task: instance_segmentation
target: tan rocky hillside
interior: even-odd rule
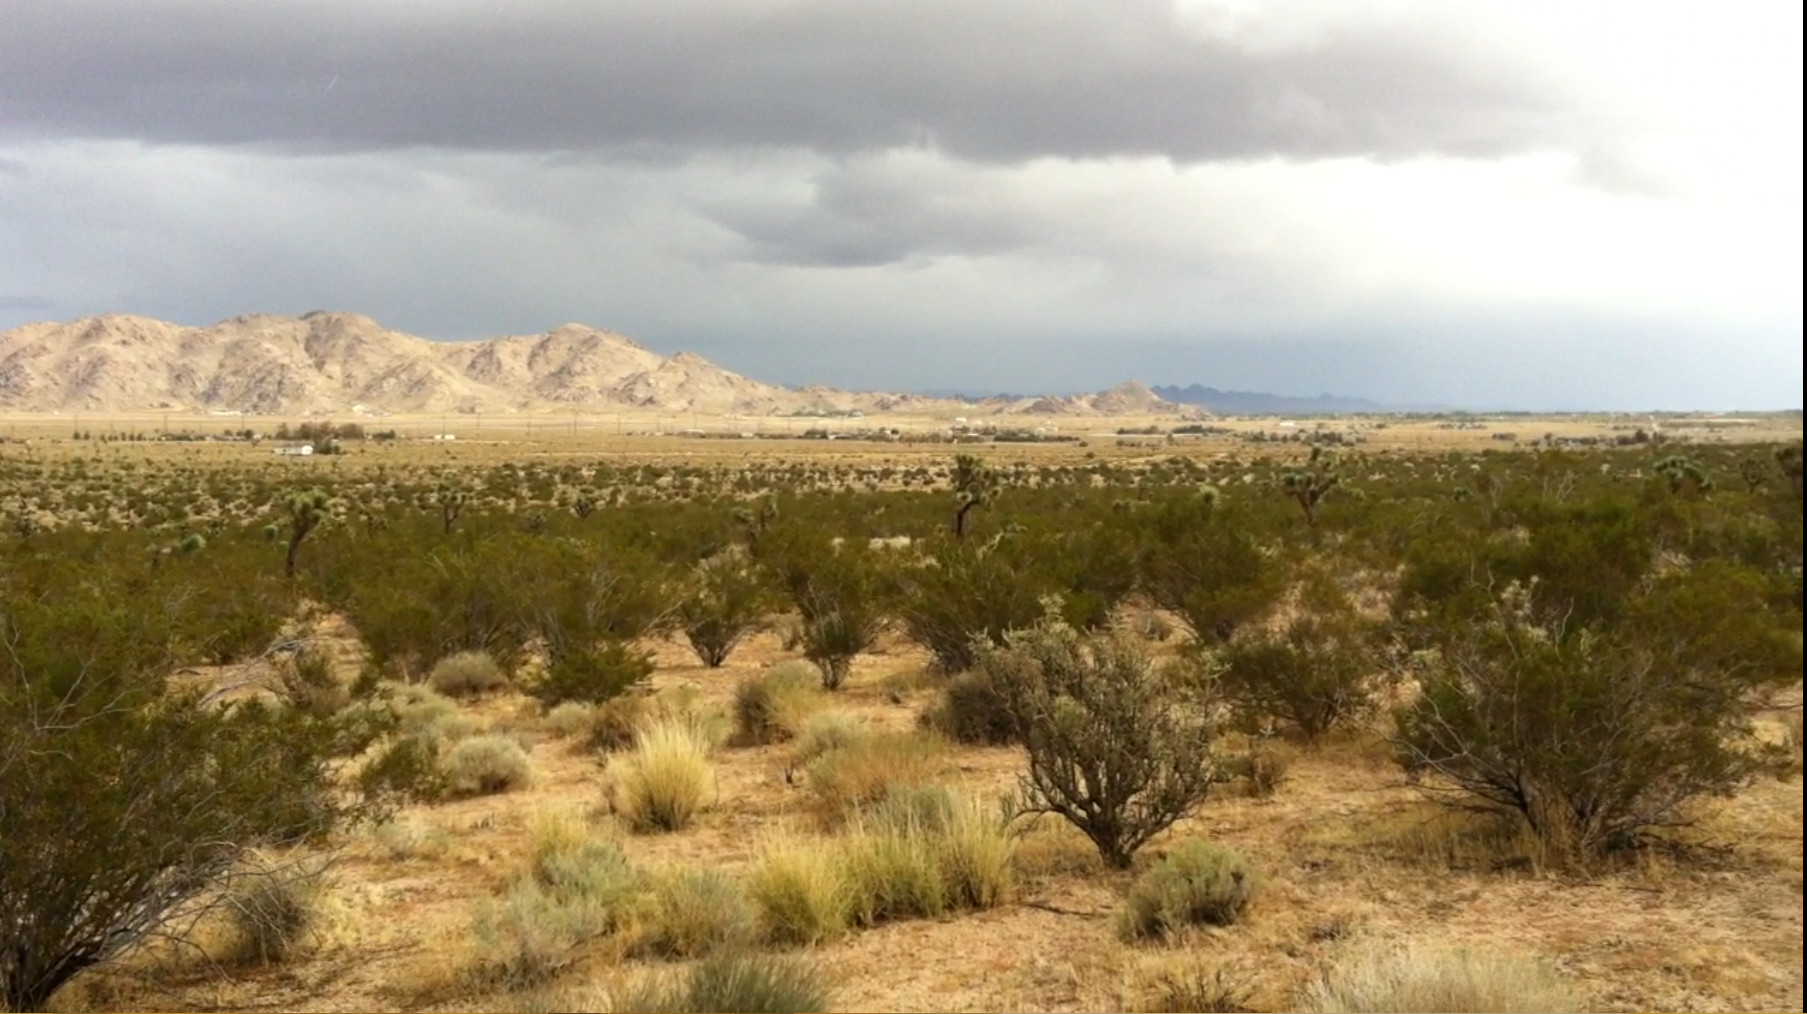
[[[695,413],[764,415],[809,412],[897,412],[959,410],[972,414],[1114,415],[1193,414],[1191,409],[1162,400],[1141,384],[1126,384],[1103,394],[1039,399],[992,399],[973,405],[905,394],[855,393],[817,387],[785,388],[735,374],[691,353],[663,356],[611,331],[571,323],[543,334],[472,341],[434,341],[386,329],[366,316],[316,311],[299,318],[248,314],[198,329],[125,314],[96,316],[65,323],[36,323],[0,334],[0,409],[37,412],[234,411],[255,414],[477,412],[645,409]]]

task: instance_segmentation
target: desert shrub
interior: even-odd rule
[[[1120,925],[1127,939],[1163,938],[1187,926],[1204,925],[1225,926],[1240,921],[1256,890],[1256,881],[1245,860],[1230,848],[1199,839],[1189,839],[1180,844],[1146,871],[1131,888]]]
[[[796,740],[795,753],[800,762],[807,763],[831,751],[853,746],[870,734],[864,722],[852,713],[836,709],[814,712],[805,720]]]
[[[253,698],[224,702],[170,682],[170,614],[156,597],[117,594],[111,583],[86,580],[81,559],[64,559],[54,583],[37,587],[16,567],[0,579],[0,784],[0,1007],[38,1011],[70,977],[125,953],[166,930],[228,881],[252,849],[299,845],[384,808],[386,802],[336,778],[344,759],[362,752],[382,729],[371,714],[327,718]]]
[[[1292,764],[1292,755],[1287,748],[1256,740],[1245,752],[1227,758],[1225,770],[1226,777],[1243,779],[1247,794],[1253,798],[1268,798],[1274,795],[1288,779]]]
[[[1257,1009],[1249,1006],[1253,998],[1253,991],[1245,980],[1221,967],[1207,970],[1195,964],[1179,969],[1166,969],[1154,975],[1150,984],[1152,997],[1144,1009],[1155,1012],[1230,1014],[1247,1014]]]
[[[980,663],[1006,698],[1029,755],[1029,771],[1023,781],[1021,805],[1026,813],[1052,813],[1072,823],[1092,840],[1109,866],[1126,867],[1138,848],[1196,808],[1220,775],[1212,750],[1214,731],[1197,699],[1198,678],[1192,672],[1157,668],[1141,647],[1119,633],[1083,637],[1052,615],[1038,627],[1009,635],[1006,648],[984,652]]]
[[[637,732],[635,749],[616,762],[613,789],[614,810],[636,831],[674,831],[683,829],[707,802],[714,773],[709,758],[709,746],[691,727],[676,722],[657,722]]]
[[[945,761],[941,743],[918,733],[875,733],[823,754],[810,763],[806,772],[809,785],[831,815],[847,815],[860,808],[880,802],[900,787],[929,783],[942,771]]]
[[[220,903],[230,935],[229,952],[222,956],[226,962],[240,964],[270,964],[286,960],[318,927],[324,871],[261,861],[233,882],[223,894]]]
[[[333,674],[329,658],[323,652],[310,648],[301,648],[277,668],[279,692],[290,705],[317,717],[326,718],[345,708],[351,701],[351,691],[339,682]]]
[[[776,549],[778,574],[800,616],[796,631],[804,656],[817,665],[825,689],[837,690],[849,675],[853,658],[869,649],[882,629],[885,619],[885,576],[868,552],[850,547],[832,547],[819,538],[797,540]]]
[[[755,933],[755,912],[737,883],[716,870],[681,871],[655,880],[636,934],[635,947],[638,952],[671,958],[695,958],[726,948],[741,946],[751,941]]]
[[[516,739],[500,734],[484,734],[460,741],[448,751],[443,761],[444,774],[448,791],[458,795],[484,795],[506,792],[525,787],[532,779],[531,763],[525,751]]]
[[[426,826],[414,820],[402,818],[382,823],[373,829],[373,836],[378,844],[391,859],[400,860],[419,858],[435,858],[441,856],[448,850],[450,839],[444,832]]]
[[[1032,624],[1041,614],[1040,598],[1056,590],[1029,555],[1034,551],[1026,537],[1012,536],[986,542],[959,540],[944,544],[925,565],[904,572],[898,616],[906,636],[929,652],[934,669],[949,674],[967,671],[975,664],[975,642],[1000,643],[1006,631]]]
[[[1573,1014],[1591,1009],[1584,997],[1545,964],[1496,951],[1483,953],[1423,946],[1406,946],[1371,951],[1344,961],[1308,989],[1305,1009],[1313,1014],[1399,1014],[1429,1011],[1475,1014],[1507,1011],[1511,1014]]]
[[[709,668],[719,668],[744,637],[760,628],[771,608],[765,580],[755,565],[732,559],[714,559],[700,564],[679,607],[679,626],[698,659]]]
[[[923,714],[923,724],[956,742],[978,745],[999,745],[1015,741],[1016,734],[1007,699],[994,684],[990,673],[982,668],[957,674],[947,681],[939,702]]]
[[[1270,719],[1288,722],[1309,742],[1315,742],[1334,728],[1368,712],[1374,699],[1369,685],[1376,655],[1360,628],[1313,612],[1296,617],[1281,632],[1240,638],[1220,649],[1217,657],[1223,668],[1219,685],[1225,696],[1252,727]]]
[[[774,944],[811,946],[837,939],[846,932],[848,917],[848,890],[837,855],[816,843],[797,843],[784,847],[767,847],[747,876],[746,890],[755,910],[760,937]]]
[[[1416,702],[1398,712],[1396,739],[1404,764],[1421,775],[1424,789],[1454,806],[1478,808],[1524,821],[1548,846],[1572,856],[1597,855],[1637,844],[1655,830],[1679,822],[1683,805],[1700,796],[1728,794],[1783,762],[1782,751],[1753,737],[1750,702],[1795,684],[1800,674],[1800,636],[1767,614],[1761,580],[1736,568],[1708,564],[1654,581],[1630,603],[1595,602],[1594,609],[1619,618],[1580,627],[1539,622],[1535,599],[1509,590],[1483,621],[1444,633]]]
[[[476,733],[476,722],[459,710],[456,703],[428,687],[407,685],[390,685],[387,689],[387,707],[395,717],[397,734],[437,747],[457,741]]]
[[[777,956],[754,954],[723,954],[706,958],[677,977],[657,980],[630,994],[612,1008],[619,1014],[714,1014],[718,1012],[742,1012],[746,1014],[809,1014],[828,1011],[831,999],[821,975],[811,966]]]
[[[1195,493],[1174,498],[1145,513],[1141,562],[1142,590],[1155,604],[1182,620],[1198,643],[1211,644],[1229,640],[1238,629],[1270,609],[1282,590],[1274,564],[1265,558],[1235,511],[1216,494]]]
[[[602,643],[569,644],[549,659],[543,672],[526,686],[526,691],[548,709],[570,701],[598,704],[614,699],[645,680],[653,671],[654,665],[650,655],[627,642],[610,640]]]
[[[759,745],[781,741],[795,734],[807,713],[817,704],[813,689],[820,677],[815,666],[808,662],[794,661],[775,665],[756,675],[745,678],[736,687],[733,710],[736,742],[745,745]]]
[[[559,704],[549,711],[546,716],[546,725],[556,736],[567,738],[590,732],[597,722],[598,707],[572,701]]]
[[[636,921],[646,881],[631,865],[618,844],[593,834],[577,817],[561,812],[537,812],[530,827],[530,866],[527,874],[514,881],[502,897],[478,905],[472,929],[478,945],[478,971],[488,982],[510,988],[536,985],[550,980],[568,968],[582,945],[623,931]]]
[[[639,730],[645,722],[648,709],[644,697],[637,694],[623,694],[593,707],[585,743],[587,748],[595,752],[608,753],[626,749],[632,745]]]
[[[501,899],[479,904],[472,931],[478,945],[478,965],[481,976],[490,983],[510,987],[528,986],[551,980],[570,966],[580,945],[615,932],[618,913],[608,901],[581,894],[560,895],[528,877],[515,882]]]
[[[435,690],[449,697],[470,697],[498,690],[507,684],[507,678],[495,661],[487,653],[476,650],[465,650],[446,656],[434,664],[427,683]]]

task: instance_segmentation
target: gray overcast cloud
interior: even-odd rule
[[[572,319],[616,328],[668,353],[687,347],[762,379],[865,387],[1088,388],[1125,379],[1515,408],[1799,407],[1802,399],[1802,37],[1799,5],[1742,0],[1705,7],[1621,2],[1378,0],[721,0],[488,2],[484,0],[8,0],[0,9],[0,324],[129,311],[197,324],[248,311],[356,310],[399,329],[445,338],[538,331]]]

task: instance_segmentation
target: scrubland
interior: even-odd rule
[[[0,447],[0,627],[8,660],[0,695],[0,1004],[61,1010],[1728,1011],[1802,1009],[1801,462],[1799,443],[1425,449],[1298,441],[1117,448],[963,448],[745,458],[558,454],[459,460],[371,451],[304,463],[90,443]]]

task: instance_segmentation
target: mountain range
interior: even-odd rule
[[[1229,391],[1193,384],[1186,387],[1170,386],[1155,386],[1150,391],[1157,396],[1172,403],[1197,406],[1218,415],[1317,415],[1374,413],[1396,410],[1380,403],[1364,399],[1333,396],[1327,393],[1310,398],[1279,395],[1260,392]]]
[[[0,334],[0,409],[33,412],[221,411],[260,414],[612,411],[632,410],[753,415],[928,413],[1059,415],[1165,415],[1200,418],[1202,411],[1170,402],[1133,380],[1101,393],[1052,397],[990,398],[972,402],[910,394],[841,391],[824,387],[789,388],[744,377],[688,352],[664,356],[614,332],[572,323],[541,334],[470,341],[437,341],[389,330],[366,316],[317,310],[298,318],[259,314],[234,317],[206,327],[190,327],[137,316],[103,315],[62,323],[33,323]]]

